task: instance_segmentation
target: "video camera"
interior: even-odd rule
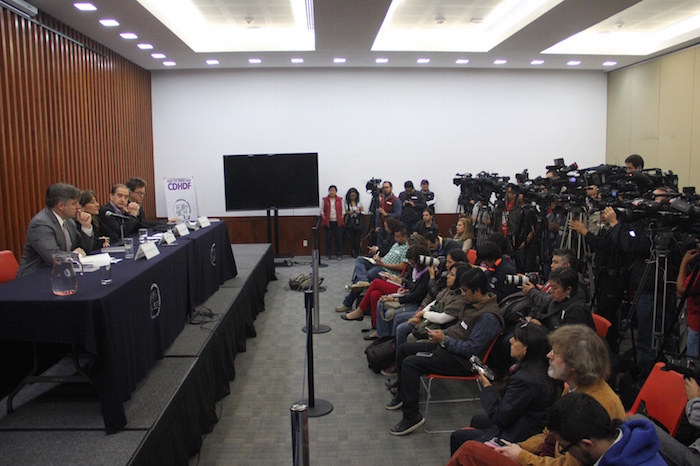
[[[381,188],[382,180],[378,178],[373,178],[366,182],[366,191],[373,194],[378,194],[381,190]]]

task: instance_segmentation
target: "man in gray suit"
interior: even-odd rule
[[[51,267],[53,263],[53,254],[62,251],[72,251],[77,252],[84,256],[86,251],[91,251],[94,239],[90,214],[81,210],[78,201],[80,194],[80,190],[73,186],[65,183],[56,183],[48,187],[46,193],[46,207],[31,220],[28,229],[20,266],[17,273],[18,277],[35,271],[43,267]],[[77,223],[81,224],[79,229]]]

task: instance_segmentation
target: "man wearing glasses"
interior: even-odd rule
[[[585,393],[591,396],[604,407],[610,418],[622,421],[626,419],[625,410],[617,394],[610,388],[605,379],[610,367],[608,351],[602,339],[590,328],[584,325],[564,325],[552,333],[549,339],[552,349],[548,355],[549,363],[548,375],[554,379],[562,381],[566,384],[562,396],[566,397],[569,392]],[[447,466],[464,465],[482,465],[486,466],[505,465],[561,466],[577,464],[571,455],[564,449],[560,452],[558,443],[549,430],[541,432],[520,443],[505,442],[506,446],[494,448],[483,443],[472,441],[464,443],[451,459]]]
[[[637,419],[622,423],[618,420],[612,421],[605,409],[592,397],[584,393],[575,392],[559,399],[549,411],[548,426],[558,443],[558,450],[561,455],[568,453],[586,466],[600,465],[631,466],[659,466],[667,464],[659,454],[659,441],[653,424],[648,419]]]

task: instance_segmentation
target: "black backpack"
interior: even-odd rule
[[[395,362],[396,350],[396,338],[393,336],[385,336],[375,340],[364,350],[367,357],[369,368],[376,373],[380,373],[381,370],[388,367]]]

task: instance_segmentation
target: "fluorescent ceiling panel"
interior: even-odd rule
[[[454,52],[487,52],[562,2],[564,0],[471,0],[459,2],[448,0],[393,0],[373,45],[372,51],[431,51]]]
[[[543,51],[542,53],[576,55],[622,55],[645,56],[682,43],[700,37],[700,2],[696,0],[643,0],[643,1],[585,30],[574,35]]]
[[[315,50],[315,36],[312,22],[307,21],[307,3],[313,10],[313,2],[301,0],[258,0],[254,2],[238,0],[138,0],[138,2],[174,33],[195,52],[237,52],[260,51],[304,51]]]

